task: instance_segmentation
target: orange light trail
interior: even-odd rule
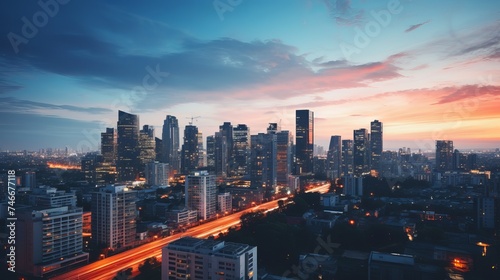
[[[63,169],[80,170],[81,168],[82,167],[75,165],[71,165],[56,163],[51,162],[47,162],[47,166],[52,169]]]

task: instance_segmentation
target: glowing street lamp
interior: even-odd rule
[[[482,255],[484,257],[486,256],[487,252],[487,247],[488,247],[491,245],[486,243],[481,242],[477,242],[476,245],[479,246],[483,248]]]

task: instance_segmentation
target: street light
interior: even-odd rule
[[[476,245],[479,246],[483,248],[482,255],[484,257],[486,256],[487,252],[487,247],[491,246],[490,245],[486,243],[481,242],[477,242]]]

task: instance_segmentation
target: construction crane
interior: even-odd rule
[[[196,120],[199,118],[201,118],[201,116],[197,116],[195,117],[186,117],[186,118],[191,120],[189,123],[188,121],[189,125],[192,125],[195,119]]]

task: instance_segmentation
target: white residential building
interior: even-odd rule
[[[190,237],[185,237],[172,242],[162,249],[162,280],[197,279],[206,279],[229,280],[237,279],[244,280],[248,279],[253,280],[257,280],[257,247],[244,244],[227,242],[214,240],[207,240]]]
[[[96,245],[105,245],[114,250],[119,248],[132,246],[135,242],[136,230],[136,205],[135,201],[136,197],[135,191],[130,190],[125,186],[108,186],[101,189],[97,192],[92,193],[92,215],[91,219],[92,225],[92,242]]]
[[[228,192],[224,193],[218,194],[217,199],[217,204],[219,212],[224,214],[225,213],[231,213],[232,209],[232,195]]]
[[[16,272],[29,275],[36,277],[44,277],[59,270],[82,265],[88,263],[88,253],[83,253],[82,242],[82,208],[63,206],[61,207],[35,210],[30,207],[19,209],[17,214],[18,216],[16,243],[16,253],[18,261],[16,267]]]
[[[215,182],[215,175],[211,175],[206,171],[196,171],[186,177],[185,186],[185,205],[190,209],[198,211],[198,219],[207,219],[215,216],[216,212],[216,205],[217,199],[216,194],[217,190]]]

